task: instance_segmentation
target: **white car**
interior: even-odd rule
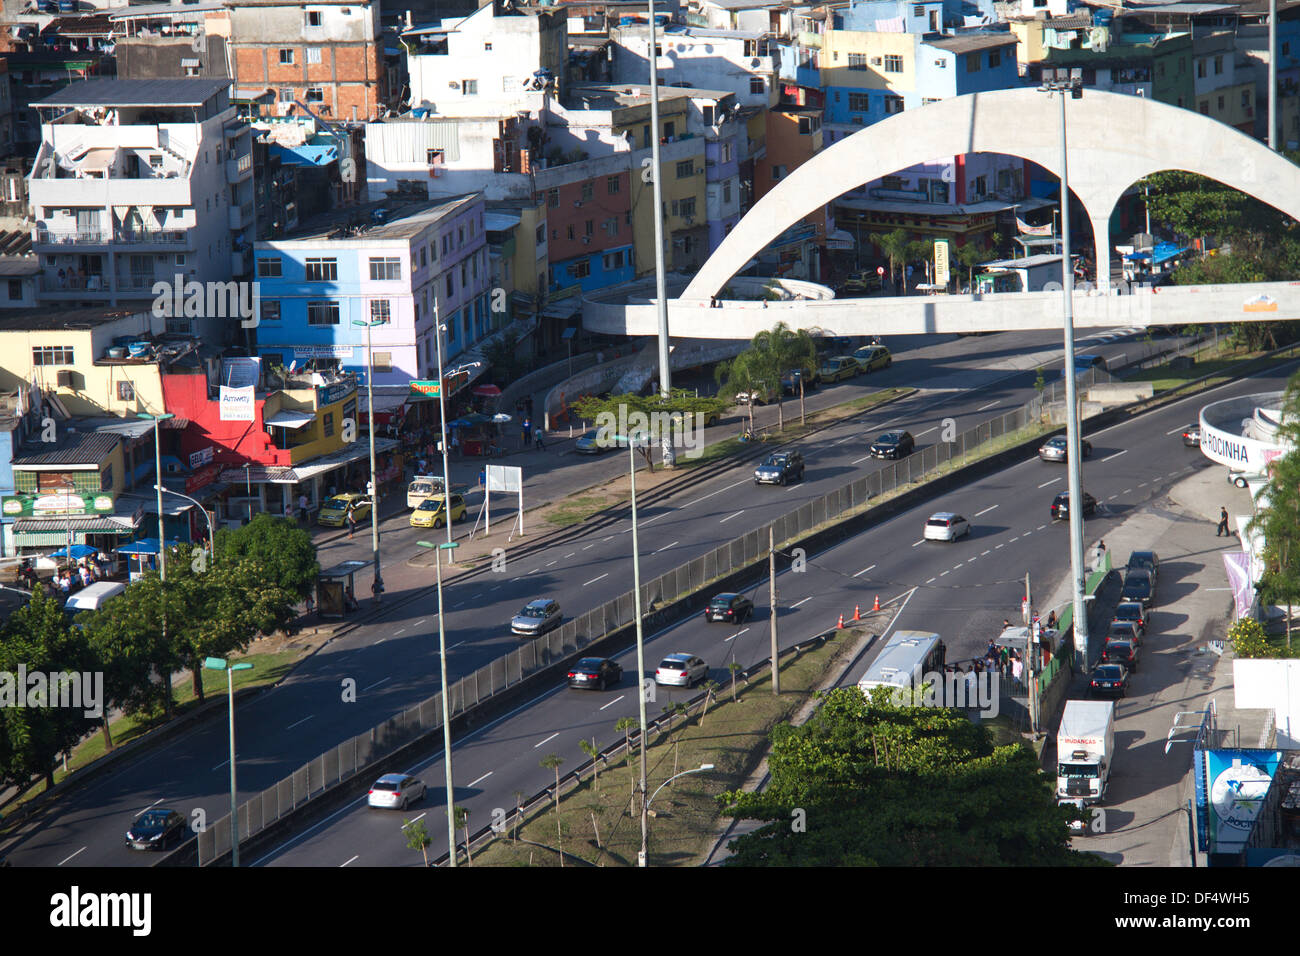
[[[1267,480],[1267,476],[1236,470],[1232,470],[1228,472],[1227,482],[1239,488],[1247,488],[1250,481],[1263,481]]]
[[[699,656],[683,653],[674,653],[666,656],[659,665],[655,674],[655,684],[690,687],[707,676],[709,667]]]
[[[951,512],[941,512],[933,515],[927,520],[924,532],[924,540],[947,541],[954,541],[971,533],[971,524],[963,517]]]
[[[373,784],[368,793],[368,806],[377,808],[405,810],[409,804],[418,801],[425,796],[426,786],[424,782],[414,776],[393,773],[384,775]]]

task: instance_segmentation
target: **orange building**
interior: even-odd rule
[[[755,201],[759,200],[796,169],[821,150],[823,142],[822,109],[782,103],[768,111],[766,119],[766,155],[755,163],[754,182]],[[829,206],[821,206],[788,228],[768,249],[779,254],[780,267],[777,273],[783,276],[821,280],[825,274],[823,263],[826,238],[829,234],[830,214]]]

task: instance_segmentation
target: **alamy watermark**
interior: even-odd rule
[[[260,323],[260,282],[224,281],[186,281],[184,274],[176,274],[172,281],[161,280],[153,284],[151,290],[155,297],[151,307],[153,315],[165,318],[198,317],[221,318],[239,318],[242,328],[256,328]]]
[[[602,410],[596,417],[597,441],[603,445],[623,444],[620,440],[630,438],[639,444],[662,445],[669,443],[684,450],[685,458],[699,458],[705,447],[705,415],[697,412],[655,412],[648,414],[639,410],[630,410],[626,404],[619,404],[617,413]]]
[[[1000,675],[997,671],[986,670],[981,672],[967,671],[926,672],[917,685],[907,685],[892,688],[891,701],[901,706],[915,706],[977,710],[983,719],[995,719],[1000,712]],[[863,688],[869,697],[871,689]]]
[[[25,665],[19,665],[17,673],[0,671],[0,707],[41,709],[49,707],[82,709],[86,718],[98,718],[103,716],[104,678],[103,672],[56,672],[28,671]]]

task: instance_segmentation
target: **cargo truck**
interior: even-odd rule
[[[1114,701],[1067,700],[1057,735],[1057,796],[1059,805],[1072,804],[1080,809],[1104,801],[1114,753]],[[1075,832],[1086,831],[1086,824],[1075,822],[1072,826]]]

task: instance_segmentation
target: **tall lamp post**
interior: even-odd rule
[[[452,754],[449,716],[449,703],[441,573],[441,554],[435,553],[437,584],[439,651],[441,679],[441,697],[444,751],[445,782],[450,865],[454,868],[457,864],[454,812],[454,792],[452,770]],[[417,542],[418,546],[439,552],[443,550],[450,552],[460,545],[455,542],[436,544],[422,540]]]
[[[653,180],[656,304],[659,326],[658,343],[661,396],[666,400],[671,393],[671,381],[669,331],[666,293],[663,224],[663,203],[661,177],[659,100],[656,43],[657,35],[654,0],[648,0],[651,127],[651,141]],[[664,464],[672,465],[675,460],[671,437],[665,437],[661,444]]]
[[[1064,361],[1066,385],[1067,425],[1067,470],[1070,536],[1070,555],[1073,601],[1072,624],[1077,663],[1085,671],[1089,662],[1089,639],[1084,576],[1080,433],[1076,372],[1072,300],[1073,290],[1073,272],[1071,258],[1066,110],[1066,99],[1082,97],[1082,70],[1044,70],[1041,91],[1060,98],[1060,147],[1061,151],[1060,194],[1062,244]]]
[[[446,525],[448,545],[453,543],[453,537],[450,507],[450,484],[446,418],[445,385],[443,366],[442,334],[445,329],[440,317],[440,307],[435,295],[434,304],[434,330],[436,343],[440,424],[440,441],[443,464],[443,502],[447,517]],[[454,549],[447,549],[449,563],[454,562]],[[441,562],[441,553],[434,556]]]
[[[162,498],[162,482],[159,421],[176,417],[170,413],[151,414],[147,413],[137,413],[136,418],[153,421],[153,426],[155,442],[157,504],[159,545],[159,567],[161,580],[165,583],[166,573],[164,517]]]
[[[235,730],[233,696],[233,671],[250,669],[254,666],[249,663],[230,664],[225,658],[209,657],[202,662],[204,669],[226,671],[228,680],[229,744],[230,779],[231,837],[232,867],[237,868],[239,864],[239,841],[237,807]]]
[[[71,496],[76,491],[75,484],[71,481],[66,481],[62,486],[64,498],[65,516],[67,536],[65,558],[65,562],[70,570],[72,562],[72,552],[74,544],[74,538],[71,517]]]
[[[373,354],[371,346],[371,330],[374,326],[388,324],[387,320],[373,320],[368,322],[354,319],[351,324],[358,327],[364,327],[366,331],[368,419],[371,517],[372,531],[372,557],[374,565],[374,580],[377,592],[382,591],[383,583],[380,559],[379,536],[379,494],[376,470],[375,441],[375,424],[373,402]]]
[[[192,503],[198,508],[205,518],[207,524],[209,535],[209,546],[211,553],[211,560],[215,567],[215,539],[212,521],[210,513],[195,499],[185,494],[164,488],[159,483],[154,486],[158,491],[180,497]]]

